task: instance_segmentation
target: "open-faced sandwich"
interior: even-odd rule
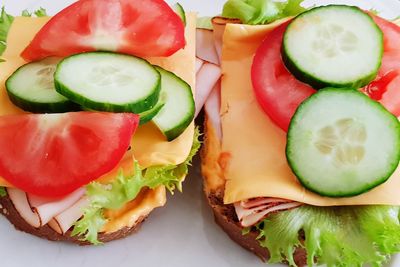
[[[166,191],[180,190],[191,160],[199,147],[198,133],[193,124],[195,105],[192,91],[195,81],[195,37],[196,19],[193,13],[185,13],[179,4],[176,12],[162,0],[79,0],[53,17],[46,17],[40,9],[33,18],[27,11],[20,17],[12,17],[3,10],[0,21],[1,35],[0,94],[0,210],[17,229],[51,240],[75,242],[81,244],[97,244],[121,238],[135,231],[153,209],[163,206],[166,201]]]
[[[222,75],[220,92],[217,87],[206,100],[205,147],[202,154],[202,166],[205,193],[214,212],[216,221],[235,242],[271,263],[283,262],[293,266],[312,265],[341,266],[383,266],[391,255],[400,251],[400,171],[398,167],[400,156],[400,124],[397,118],[400,114],[400,28],[395,22],[384,19],[374,13],[353,6],[331,5],[305,9],[300,6],[301,1],[291,0],[286,2],[230,0],[225,4],[222,17],[213,18],[215,57],[220,50]]]

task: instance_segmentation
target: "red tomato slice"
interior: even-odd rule
[[[308,85],[297,80],[286,68],[281,58],[281,46],[283,35],[289,22],[287,22],[278,27],[269,34],[268,34],[256,53],[252,67],[252,81],[255,94],[259,103],[268,116],[283,130],[287,131],[291,119],[298,106],[307,98],[316,91]],[[376,79],[369,85],[362,89],[372,98],[379,101],[391,112],[400,117],[400,27],[379,17],[373,16],[377,24],[382,30],[384,34],[384,45],[385,49],[381,67]]]
[[[299,81],[287,70],[282,61],[281,56],[281,45],[284,33],[289,22],[279,26],[269,34],[258,49],[254,58],[251,75],[255,94],[258,101],[263,109],[272,120],[283,130],[287,131],[291,119],[298,106],[303,101],[315,92],[313,88]]]
[[[120,113],[109,113],[78,112],[74,113],[54,114],[32,114],[0,116],[0,176],[18,188],[28,193],[45,197],[58,197],[66,195],[96,179],[113,169],[120,161],[130,145],[131,138],[138,125],[139,118],[136,114]]]
[[[381,67],[375,80],[369,85],[362,90],[373,99],[379,101],[391,112],[396,116],[400,116],[400,27],[390,22],[376,16],[374,16],[374,19],[384,33],[384,53]]]
[[[21,56],[28,61],[38,60],[50,56],[58,56],[62,57],[78,53],[99,50],[115,51],[140,56],[169,56],[185,46],[184,26],[181,20],[164,0],[80,0],[66,8],[56,15],[41,29],[27,48],[22,52]]]

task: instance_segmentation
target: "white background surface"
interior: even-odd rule
[[[190,267],[211,266],[225,267],[254,266],[266,266],[255,257],[232,242],[218,226],[214,224],[210,209],[206,203],[201,190],[201,180],[198,168],[195,168],[184,185],[184,194],[176,193],[174,197],[168,196],[169,200],[166,207],[154,211],[143,225],[139,232],[123,240],[117,241],[98,247],[79,247],[67,244],[50,242],[16,231],[4,218],[0,217],[0,266],[9,267],[27,266],[32,267],[46,267],[50,266],[65,267],[98,267],[109,266],[113,267],[136,266]],[[0,6],[5,5],[7,10],[13,14],[18,14],[25,9],[31,10],[40,7],[46,8],[49,14],[53,14],[74,0],[0,0]],[[369,1],[351,0],[330,0],[313,1],[307,0],[306,4],[320,3],[325,4],[333,2],[338,3],[349,3],[367,8],[375,8],[381,11],[383,17],[392,18],[400,16],[400,0],[373,0]],[[214,15],[221,12],[224,0],[179,0],[186,10],[197,10],[202,15]],[[400,266],[400,260],[392,263],[392,266]]]

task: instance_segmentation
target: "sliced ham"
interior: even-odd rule
[[[230,23],[235,24],[239,24],[242,22],[238,19],[232,19],[220,17],[214,17],[212,20],[213,29],[214,29],[213,33],[214,37],[214,44],[217,54],[220,63],[221,61],[222,63],[222,47],[223,35],[225,30],[226,24]]]
[[[13,188],[7,188],[7,193],[15,208],[23,219],[29,224],[34,227],[37,228],[41,227],[44,224],[42,224],[40,216],[35,212],[33,212],[30,206],[26,193],[20,190]]]
[[[196,32],[196,56],[201,59],[208,62],[213,64],[218,65],[220,64],[218,55],[215,48],[214,43],[214,36],[213,31],[205,29],[197,29]]]
[[[289,200],[282,199],[278,198],[274,198],[260,197],[259,198],[255,198],[244,201],[241,201],[240,204],[243,208],[248,209],[249,209],[261,206],[277,203],[283,203],[292,202]]]
[[[214,44],[217,54],[220,63],[221,61],[222,63],[222,50],[223,38],[223,34],[225,30],[226,25],[213,24],[214,30]]]
[[[28,194],[28,200],[30,204],[32,211],[36,213],[40,216],[42,225],[47,224],[52,218],[66,210],[77,202],[81,198],[85,195],[85,188],[80,188],[72,193],[60,199],[47,199],[47,200],[40,197],[35,196]]]
[[[217,136],[220,141],[222,140],[222,129],[220,113],[221,107],[221,86],[219,81],[214,87],[207,100],[204,106],[206,114],[211,123],[212,124]]]
[[[290,201],[288,200],[278,199],[274,202],[272,198],[265,198],[268,199],[264,201],[264,204],[260,204],[262,200],[256,199],[258,203],[256,205],[253,203],[251,208],[246,208],[242,205],[243,201],[234,204],[235,210],[241,225],[244,227],[249,227],[255,225],[261,221],[269,215],[275,212],[287,210],[292,209],[298,207],[302,205],[302,203]]]
[[[203,32],[198,32],[199,34],[198,39],[202,39],[200,45],[198,43],[198,48],[197,52],[204,55],[205,54],[212,55],[213,60],[211,61],[218,62],[222,62],[222,44],[223,34],[225,30],[226,24],[231,23],[241,23],[241,21],[237,19],[229,19],[221,17],[214,17],[212,20],[214,31],[204,32],[207,30],[203,30]],[[214,86],[205,103],[205,111],[208,118],[211,122],[219,140],[222,140],[222,130],[220,114],[221,104],[221,86],[219,81]],[[213,50],[215,52],[217,59],[214,59],[214,55]],[[209,44],[213,41],[213,45]],[[203,52],[208,50],[208,53]]]
[[[86,197],[82,197],[82,198],[69,208],[56,216],[48,223],[49,226],[58,233],[61,234],[65,234],[73,225],[76,222],[83,216],[83,211],[89,204],[89,199]]]
[[[10,198],[14,206],[24,220],[32,226],[36,228],[42,227],[48,223],[52,218],[66,210],[77,202],[85,193],[85,189],[83,188],[79,189],[67,196],[60,199],[47,199],[31,195],[28,195],[24,192],[20,190],[13,188],[8,188],[7,191]]]
[[[61,228],[61,227],[55,219],[52,219],[52,220],[48,222],[48,226],[54,230],[56,232],[61,235],[63,235],[64,234],[62,229]]]
[[[248,208],[244,208],[239,202],[234,204],[236,213],[238,218],[241,223],[243,219],[244,218],[248,216],[261,211],[269,207],[270,206],[266,205],[255,207],[250,209]]]
[[[195,68],[196,74],[197,74],[201,68],[203,66],[204,62],[203,60],[197,57],[196,58],[195,64]]]
[[[196,103],[196,112],[195,116],[197,116],[204,105],[212,90],[217,83],[221,76],[221,71],[220,67],[214,64],[210,63],[204,63],[199,71],[196,76],[196,97],[195,95]]]

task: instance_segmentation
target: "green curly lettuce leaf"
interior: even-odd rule
[[[4,187],[0,187],[0,197],[4,197],[7,196],[7,193],[5,188]]]
[[[40,8],[36,10],[33,12],[35,16],[36,15],[38,17],[44,17],[48,16],[47,13],[46,9],[45,9],[41,7]]]
[[[242,235],[246,235],[250,233],[252,228],[250,227],[246,227],[242,229]]]
[[[34,12],[29,12],[29,10],[23,10],[21,15],[27,17],[32,17],[34,15],[37,17],[43,17],[48,16],[47,13],[46,9],[45,9],[41,7],[39,9],[32,11]]]
[[[4,7],[1,8],[0,19],[0,54],[1,56],[4,52],[6,48],[6,44],[8,32],[11,26],[14,19],[14,17],[10,15],[6,12]]]
[[[390,255],[400,251],[400,224],[399,217],[400,207],[390,206],[362,206],[340,207],[317,207],[305,205],[292,210],[277,213],[272,215],[255,227],[260,233],[258,238],[261,245],[269,250],[271,255],[270,263],[279,263],[286,259],[291,266],[296,266],[292,253],[299,247],[305,248],[307,252],[307,263],[309,267],[316,264],[315,259],[320,264],[325,264],[329,267],[350,266],[363,266],[367,264],[374,266],[381,266],[389,259]],[[304,235],[305,242],[299,241],[299,235]]]
[[[299,14],[306,10],[301,5],[304,0],[290,0],[283,2],[279,2],[272,0],[229,0],[224,4],[222,16],[230,18],[236,18],[240,19],[243,23],[248,24],[254,25],[265,24],[271,23],[279,19],[291,16],[294,16]]]
[[[72,236],[81,236],[83,241],[87,241],[93,244],[97,245],[102,243],[98,239],[98,234],[107,221],[103,213],[104,209],[109,209],[113,210],[121,208],[126,204],[134,199],[138,195],[142,188],[147,187],[151,189],[164,185],[172,194],[175,189],[182,191],[182,182],[188,172],[188,166],[190,166],[193,158],[201,146],[199,139],[200,134],[198,129],[196,129],[191,150],[185,162],[178,165],[158,166],[153,166],[146,169],[142,170],[137,162],[135,162],[135,174],[131,176],[125,176],[121,171],[116,179],[110,184],[106,185],[94,182],[87,186],[87,195],[90,200],[90,205],[84,211],[84,215],[74,226]]]
[[[32,15],[33,14],[26,9],[22,11],[21,16],[26,17],[31,17]]]

